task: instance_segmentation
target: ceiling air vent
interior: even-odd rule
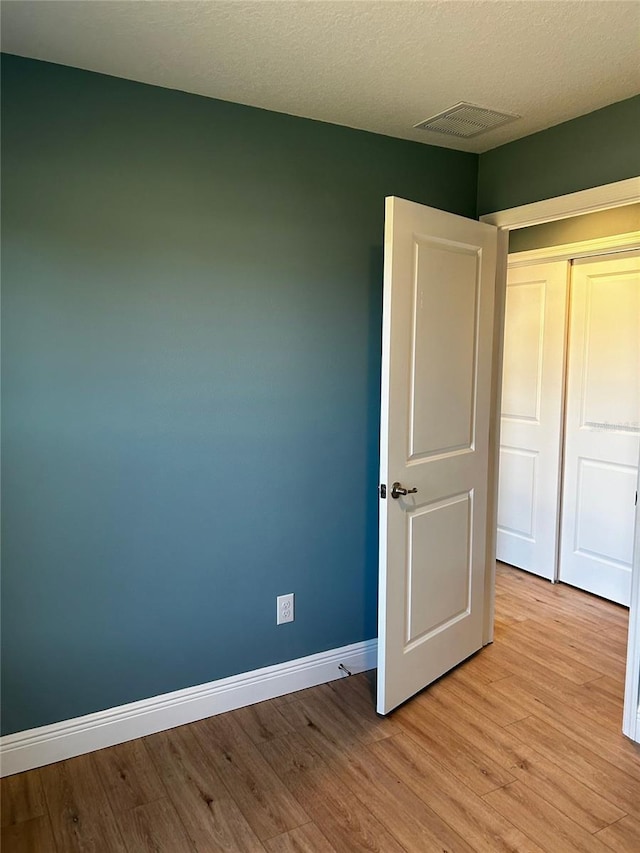
[[[519,118],[519,115],[501,112],[473,105],[464,101],[417,124],[414,128],[433,131],[461,138],[468,138],[476,136]]]

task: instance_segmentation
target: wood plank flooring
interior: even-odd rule
[[[640,852],[640,749],[620,734],[628,611],[589,595],[498,565],[495,642],[383,720],[374,713],[373,673],[359,675],[2,780],[2,853],[62,853],[258,851],[273,853],[349,853],[359,851],[437,853],[623,853]]]

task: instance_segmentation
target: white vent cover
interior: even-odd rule
[[[519,115],[501,112],[464,102],[460,102],[454,106],[439,113],[413,126],[417,129],[423,129],[462,138],[468,138],[473,137],[519,118]]]

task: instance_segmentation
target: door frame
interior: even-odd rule
[[[496,278],[491,406],[489,461],[490,478],[488,496],[487,564],[485,584],[485,603],[483,644],[493,642],[497,521],[498,475],[503,345],[509,232],[516,229],[640,202],[640,176],[480,216],[479,220],[498,227],[498,246]],[[640,505],[637,505],[631,599],[629,614],[629,628],[622,732],[630,738],[640,742]]]
[[[508,255],[508,263],[509,269],[516,269],[520,267],[549,262],[569,261],[624,252],[638,249],[640,245],[640,229],[609,237],[588,239],[589,240],[512,253]]]

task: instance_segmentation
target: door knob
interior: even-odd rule
[[[392,498],[397,499],[401,496],[417,493],[418,489],[414,487],[414,488],[409,489],[402,487],[400,483],[396,481],[392,486],[391,495]]]

